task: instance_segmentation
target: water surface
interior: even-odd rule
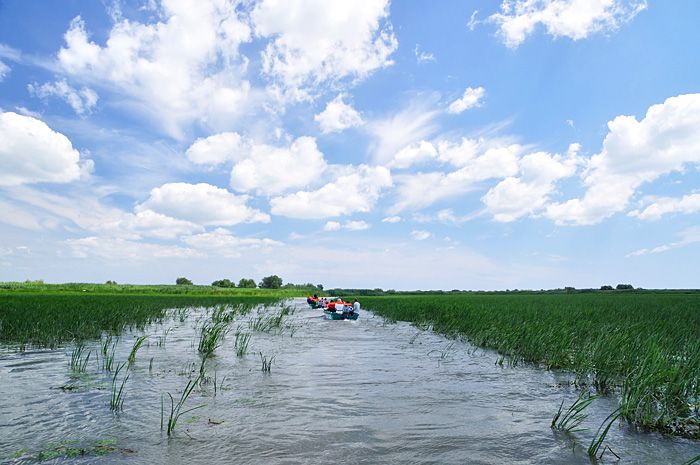
[[[328,321],[316,310],[309,309],[303,298],[288,302],[297,309],[271,332],[250,331],[247,320],[258,318],[256,314],[236,318],[223,344],[206,363],[207,382],[195,389],[182,409],[205,405],[181,417],[171,438],[161,427],[161,399],[167,399],[166,417],[170,409],[168,392],[177,400],[190,379],[198,374],[201,358],[197,350],[200,327],[210,310],[194,309],[186,317],[148,328],[145,333],[123,334],[116,348],[115,364],[126,361],[136,336],[149,335],[129,371],[123,408],[117,415],[110,410],[113,371],[108,373],[93,352],[86,374],[76,377],[69,367],[73,347],[18,352],[6,346],[0,353],[0,455],[3,463],[39,463],[39,454],[44,454],[41,463],[123,463],[184,464],[235,463],[239,464],[290,463],[580,464],[601,463],[639,464],[681,463],[700,454],[700,443],[636,431],[623,423],[612,427],[606,442],[619,459],[607,449],[599,461],[591,461],[586,451],[597,428],[617,406],[615,399],[599,399],[589,408],[588,431],[567,435],[549,428],[562,398],[569,406],[578,395],[568,384],[568,376],[528,366],[500,366],[498,354],[400,322],[394,325],[364,310],[357,321]],[[237,357],[234,345],[234,330],[252,333],[246,356]],[[262,361],[273,357],[270,372],[262,372]],[[101,350],[99,340],[86,345],[95,351]],[[67,456],[82,447],[86,455]],[[279,307],[266,310],[278,314]]]

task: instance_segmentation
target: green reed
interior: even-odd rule
[[[236,331],[235,338],[234,347],[236,351],[236,356],[241,357],[245,355],[250,341],[251,335],[250,333],[243,333]]]
[[[573,372],[575,384],[582,388],[591,387],[602,393],[617,393],[621,400],[621,417],[641,426],[671,434],[693,437],[700,437],[700,416],[697,407],[700,403],[700,294],[640,294],[478,295],[457,295],[362,297],[362,306],[392,321],[409,321],[447,335],[468,340],[475,346],[495,348],[509,364],[532,363],[548,368]]]
[[[128,372],[130,366],[127,366],[125,375],[122,380],[118,390],[117,387],[117,378],[119,374],[126,364],[126,362],[121,363],[123,364],[118,365],[113,376],[112,383],[112,388],[110,402],[110,411],[116,412],[123,410],[123,406],[125,395],[124,389],[127,381],[130,375]]]
[[[262,354],[262,351],[260,354],[261,357],[262,365],[261,371],[266,372],[270,372],[271,370],[272,363],[275,357],[274,355],[273,355],[268,358]]]
[[[167,423],[167,435],[171,436],[180,417],[189,412],[206,406],[206,404],[198,406],[182,411],[182,407],[196,386],[199,382],[202,375],[201,374],[194,380],[190,380],[186,386],[180,399],[176,402],[171,394],[167,393],[171,401],[170,412]],[[161,431],[164,427],[164,416],[165,410],[163,402],[164,396],[161,396]]]
[[[139,349],[143,343],[148,337],[149,336],[145,335],[137,338],[133,345],[130,353],[128,357],[129,364],[132,365],[135,361],[136,354]]]
[[[83,358],[83,354],[85,349],[85,345],[81,343],[78,343],[72,352],[71,360],[70,365],[72,370],[79,373],[85,373],[87,370],[87,364],[93,351],[89,350],[85,358]]]
[[[204,307],[228,306],[236,309],[236,314],[244,314],[259,305],[273,305],[284,300],[280,297],[224,295],[127,294],[126,287],[122,294],[60,293],[30,292],[0,292],[0,342],[16,345],[21,349],[32,346],[53,348],[70,341],[99,340],[104,332],[118,334],[126,330],[141,330],[153,323],[161,323],[174,312],[181,316],[186,315],[185,309]]]
[[[219,322],[217,323],[204,323],[201,328],[200,333],[200,337],[198,349],[200,353],[210,354],[214,352],[223,342],[228,330],[228,322]]]
[[[588,391],[583,391],[572,405],[567,410],[563,410],[564,401],[563,399],[558,411],[552,421],[551,427],[569,433],[584,431],[588,428],[578,428],[589,415],[582,412],[596,399],[601,396],[591,396]]]

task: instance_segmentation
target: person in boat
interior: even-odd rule
[[[313,297],[314,300],[318,300],[318,297],[316,293],[315,293]]]
[[[342,319],[346,319],[349,313],[349,306],[345,305],[345,303],[340,299],[338,299],[335,306],[336,306],[336,312],[342,312]]]
[[[359,303],[357,298],[355,298],[354,301],[354,303],[349,313],[351,315],[359,314],[360,308],[360,303]]]

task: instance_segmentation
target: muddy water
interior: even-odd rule
[[[278,328],[270,332],[250,331],[248,321],[257,315],[237,318],[215,358],[207,360],[207,381],[193,392],[181,410],[205,405],[181,416],[171,438],[161,426],[161,398],[166,397],[166,421],[170,409],[168,392],[177,400],[187,384],[199,372],[198,327],[208,312],[202,308],[141,333],[123,334],[116,348],[115,364],[126,361],[136,336],[150,336],[138,352],[126,383],[123,410],[115,415],[110,409],[113,372],[104,371],[102,358],[95,360],[94,351],[85,374],[79,377],[69,367],[73,348],[19,352],[5,346],[0,353],[0,457],[4,463],[40,463],[267,464],[301,463],[570,464],[609,463],[679,464],[700,454],[700,443],[637,432],[624,425],[614,425],[605,441],[620,460],[607,449],[601,460],[593,463],[585,452],[598,426],[616,407],[614,399],[596,401],[588,410],[587,431],[566,435],[549,428],[561,400],[570,406],[577,394],[566,386],[567,376],[529,367],[501,367],[496,354],[401,323],[391,324],[365,311],[357,321],[328,321],[299,298],[291,303],[297,308]],[[234,334],[236,328],[252,333],[246,356],[236,357]],[[262,372],[262,361],[273,357],[270,372]],[[97,341],[87,348],[101,349]]]

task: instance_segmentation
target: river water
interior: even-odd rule
[[[296,309],[276,329],[266,332],[251,330],[248,321],[260,317],[255,314],[237,318],[223,343],[206,363],[206,382],[196,387],[181,409],[205,406],[182,414],[171,437],[161,426],[161,400],[165,398],[165,422],[170,411],[170,394],[178,401],[189,380],[199,374],[198,327],[209,310],[198,309],[142,332],[122,335],[115,351],[115,364],[126,361],[136,336],[149,336],[138,351],[124,387],[123,410],[114,414],[110,409],[113,373],[103,369],[99,341],[85,346],[94,352],[84,375],[78,376],[69,368],[73,346],[52,350],[17,351],[5,346],[0,353],[0,463],[40,463],[259,464],[339,463],[492,464],[579,464],[602,463],[639,464],[680,464],[700,454],[700,442],[636,431],[625,424],[615,424],[608,433],[602,458],[591,460],[586,451],[597,429],[617,406],[615,399],[597,399],[587,410],[586,431],[566,434],[549,427],[562,399],[567,407],[577,398],[567,376],[529,366],[498,365],[499,355],[401,322],[394,324],[363,310],[358,321],[331,321],[323,319],[319,310],[309,309],[304,298],[286,302]],[[236,356],[234,329],[252,334],[245,356]],[[262,371],[262,362],[271,360],[270,372]],[[264,311],[279,314],[279,307]],[[119,387],[126,368],[117,379]]]

